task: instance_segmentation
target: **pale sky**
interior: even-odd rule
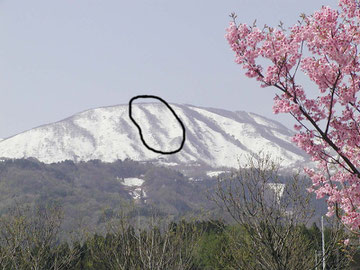
[[[119,104],[127,104],[131,97],[141,94],[158,95],[169,102],[252,112],[280,121],[291,129],[293,121],[290,116],[272,114],[273,97],[276,90],[271,88],[262,89],[256,81],[245,77],[240,67],[234,63],[234,54],[229,48],[224,36],[231,12],[237,12],[238,21],[251,24],[256,18],[259,26],[267,25],[276,27],[281,19],[287,27],[297,22],[300,13],[311,14],[323,5],[336,6],[337,0],[228,0],[224,1],[214,0],[127,0],[0,0],[0,138],[5,138],[40,125],[58,121],[86,109]]]

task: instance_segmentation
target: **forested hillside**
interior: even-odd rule
[[[217,177],[210,177],[211,173],[206,174],[208,168],[191,167],[174,169],[149,163],[142,163],[130,160],[118,161],[111,163],[105,163],[98,160],[75,163],[71,161],[49,164],[45,164],[33,159],[22,159],[12,160],[8,159],[0,163],[0,213],[4,213],[14,205],[44,205],[53,204],[60,205],[65,213],[63,226],[66,231],[77,226],[80,221],[93,229],[101,225],[104,215],[110,217],[118,210],[126,208],[132,208],[135,215],[146,216],[150,209],[154,210],[171,220],[186,216],[219,217],[224,217],[210,198],[218,183]],[[317,209],[318,216],[326,210],[324,203],[313,200],[314,205]]]
[[[104,163],[98,160],[76,163],[69,161],[51,164],[45,164],[33,159],[20,159],[16,160],[6,160],[0,163],[0,213],[6,212],[8,208],[16,204],[21,205],[27,204],[36,205],[56,204],[61,206],[65,213],[64,222],[64,228],[73,228],[80,220],[89,226],[96,227],[101,223],[103,214],[110,216],[118,210],[127,207],[132,207],[137,214],[146,215],[147,209],[156,209],[160,213],[175,218],[189,214],[211,209],[211,204],[206,198],[208,189],[216,183],[216,179],[205,176],[206,181],[192,181],[178,171],[164,167],[127,160],[110,163]],[[143,181],[140,186],[130,182],[139,178]]]
[[[242,223],[237,218],[241,209],[233,216],[214,199],[218,196],[240,196],[239,190],[233,185],[229,190],[228,179],[234,179],[235,172],[222,174],[219,178],[207,176],[206,171],[210,168],[184,168],[176,170],[157,165],[129,160],[104,163],[98,160],[76,163],[71,161],[49,164],[45,164],[33,159],[3,160],[0,165],[0,263],[3,269],[30,269],[37,264],[42,269],[152,269],[238,269],[258,269],[264,259],[270,265],[275,265],[279,259],[292,270],[305,265],[310,267],[320,262],[312,255],[322,249],[320,231],[315,223],[310,227],[300,220],[293,223],[292,214],[296,221],[300,216],[295,213],[297,206],[290,202],[294,199],[304,205],[306,212],[313,207],[317,208],[317,215],[325,210],[321,204],[286,196],[285,191],[281,202],[277,198],[268,205],[258,204],[268,216],[257,213]],[[326,226],[326,242],[329,248],[327,260],[328,265],[348,265],[353,250],[340,248],[339,244],[344,238],[344,231]],[[281,185],[288,185],[285,176],[278,177],[263,169],[259,175],[267,182],[270,176]],[[289,191],[299,197],[303,197],[305,186],[299,186],[299,190],[292,185]],[[277,241],[286,241],[284,248],[274,255],[270,250],[277,246]],[[277,219],[275,211],[284,205],[288,210],[278,212],[284,217]],[[262,202],[272,198],[268,189]],[[260,223],[251,221],[256,216],[261,218]],[[237,198],[234,202],[242,204],[241,199]],[[258,254],[263,254],[263,258],[256,259]],[[246,171],[241,180],[246,180]],[[245,206],[252,207],[250,201]],[[300,255],[306,259],[299,261]]]

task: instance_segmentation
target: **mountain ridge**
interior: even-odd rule
[[[120,104],[85,110],[50,124],[45,124],[9,137],[0,141],[0,157],[13,158],[21,158],[34,157],[46,163],[51,163],[69,159],[75,161],[98,159],[111,162],[117,159],[129,158],[140,161],[159,159],[160,155],[153,153],[142,145],[136,127],[130,120],[128,114],[128,105]],[[186,130],[186,141],[183,150],[174,155],[160,157],[166,161],[181,163],[201,162],[216,167],[226,166],[231,167],[236,167],[238,157],[247,153],[255,153],[263,150],[279,158],[284,158],[286,165],[296,166],[296,164],[306,162],[308,157],[292,144],[290,138],[294,133],[279,122],[257,114],[240,111],[230,111],[222,109],[197,106],[186,104],[169,103],[184,123]],[[179,140],[177,134],[181,134],[178,124],[165,105],[158,103],[134,103],[134,113],[145,128],[147,140],[158,148],[175,147]]]

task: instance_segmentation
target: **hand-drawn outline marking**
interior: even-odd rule
[[[129,104],[129,116],[131,120],[135,125],[138,128],[141,140],[145,147],[154,152],[162,154],[174,154],[178,152],[183,148],[185,141],[185,126],[175,112],[167,102],[161,98],[157,96],[151,95],[139,95],[130,99]],[[181,144],[179,148],[173,151],[166,152],[158,150],[157,150],[149,146],[148,146],[143,137],[142,131],[140,126],[138,124],[133,118],[132,115],[132,102],[137,99],[139,99],[140,98],[151,98],[156,99],[160,101],[167,106],[167,107],[172,113],[180,124],[181,127],[183,132],[182,131],[182,136],[183,138]]]

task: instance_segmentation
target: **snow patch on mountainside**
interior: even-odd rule
[[[208,171],[206,174],[207,176],[212,177],[217,177],[221,174],[229,172],[230,171]]]
[[[276,199],[277,202],[280,203],[280,199],[282,198],[285,188],[285,184],[279,183],[268,183],[268,187],[275,193]]]
[[[139,178],[124,178],[123,186],[124,185],[133,187],[131,186],[141,186],[144,182],[144,180]]]
[[[138,187],[128,193],[134,198],[132,199],[136,200],[143,199],[147,198],[147,195],[143,188]]]
[[[244,161],[247,154],[263,151],[271,154],[273,158],[282,159],[282,166],[296,166],[307,161],[307,156],[291,142],[292,131],[277,122],[255,114],[238,111],[234,112],[210,108],[201,108],[197,106],[170,104],[186,127],[186,141],[182,151],[172,155],[163,155],[155,153],[146,148],[141,142],[138,130],[129,117],[128,105],[121,105],[94,109],[82,112],[58,122],[38,127],[0,141],[0,157],[13,158],[21,158],[34,157],[46,163],[60,162],[67,159],[75,161],[98,159],[107,162],[128,158],[140,161],[158,161],[173,164],[184,164],[204,163],[214,167],[233,167],[238,168],[239,162]],[[163,151],[170,151],[178,148],[182,139],[182,129],[175,117],[163,103],[140,103],[132,105],[133,117],[142,128],[144,139],[149,146],[155,149]]]

